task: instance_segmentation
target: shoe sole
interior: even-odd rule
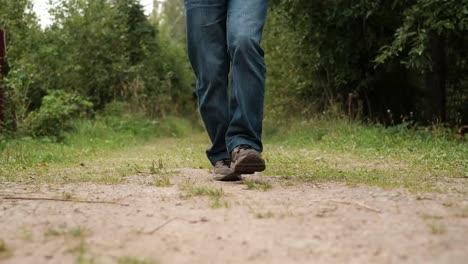
[[[238,173],[232,173],[228,175],[220,175],[214,174],[213,176],[214,180],[219,181],[232,182],[237,181],[241,181],[242,179],[241,175]]]
[[[265,171],[266,167],[264,159],[257,155],[249,155],[239,159],[236,163],[234,167],[235,172],[239,174],[253,174],[256,172],[260,172]]]

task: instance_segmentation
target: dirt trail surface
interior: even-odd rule
[[[0,199],[0,236],[7,248],[0,259],[0,263],[468,263],[468,201],[466,193],[413,195],[403,190],[384,190],[379,188],[328,183],[324,184],[298,183],[277,178],[254,176],[272,185],[272,190],[247,189],[246,184],[213,182],[206,170],[183,169],[170,178],[173,187],[151,187],[152,176],[132,176],[127,184],[113,185],[101,185],[88,183],[64,185],[23,185],[15,183],[1,183],[1,197],[11,199]],[[179,186],[188,184],[223,191],[223,195],[215,199],[208,196],[187,197],[187,192]],[[68,198],[76,201],[18,200],[10,197],[39,198]],[[77,200],[98,201],[113,201],[121,204],[83,203]]]

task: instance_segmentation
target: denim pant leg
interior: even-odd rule
[[[268,4],[268,0],[228,0],[227,27],[227,40],[232,72],[231,87],[230,110],[230,122],[226,136],[226,141],[229,152],[238,146],[244,144],[249,145],[261,152],[263,150],[262,139],[262,130],[264,103],[266,67],[264,60],[264,52],[260,45],[262,37],[262,33],[267,14]]]
[[[198,99],[199,110],[212,143],[211,148],[206,152],[209,159],[212,164],[219,160],[229,158],[229,154],[226,146],[225,136],[229,125],[229,105],[228,90],[229,60],[227,48],[226,32],[227,0],[185,0],[186,17],[187,27],[187,36],[189,57],[197,79],[197,86],[196,91]]]

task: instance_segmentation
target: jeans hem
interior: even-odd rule
[[[212,165],[214,166],[216,162],[225,159],[230,159],[230,156],[228,152],[212,154],[207,152],[207,156]]]
[[[237,147],[241,145],[248,145],[250,146],[261,153],[263,150],[263,148],[261,144],[259,144],[247,139],[238,137],[232,140],[228,145],[228,150],[230,154],[236,147]]]

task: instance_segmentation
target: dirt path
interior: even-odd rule
[[[59,186],[39,185],[0,184],[0,196],[45,197],[102,201],[114,201],[128,205],[80,203],[76,202],[42,201],[0,199],[0,239],[6,243],[6,249],[0,249],[0,262],[5,263],[467,263],[468,257],[468,201],[466,193],[413,195],[403,190],[385,190],[369,187],[354,187],[338,184],[306,184],[281,181],[271,177],[261,179],[272,185],[272,190],[263,191],[256,189],[250,190],[243,184],[212,182],[208,171],[185,169],[171,177],[172,187],[161,187],[151,186],[152,176],[131,176],[128,184],[115,185],[79,184]],[[198,193],[195,189],[202,186],[207,190],[224,190],[218,197],[200,196],[187,197]]]

